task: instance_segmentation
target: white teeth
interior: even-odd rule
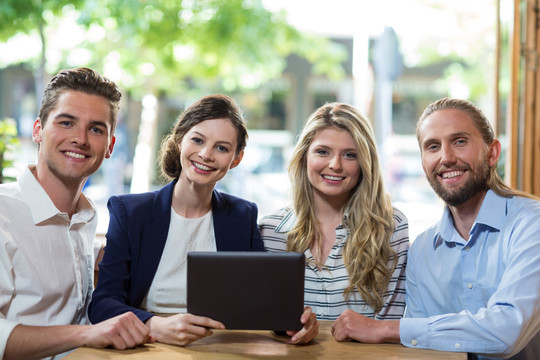
[[[65,152],[65,154],[71,157],[72,157],[76,158],[81,159],[85,158],[85,156],[81,154],[73,153],[75,152],[71,152],[67,151],[69,152]]]
[[[206,171],[210,171],[214,169],[213,168],[206,166],[202,164],[193,162],[194,166],[199,169]]]
[[[442,174],[442,177],[446,179],[456,177],[461,175],[465,172],[463,171],[453,171],[451,172],[446,172]]]
[[[343,180],[345,178],[343,177],[334,176],[328,175],[323,175],[323,178],[330,180],[337,181]]]

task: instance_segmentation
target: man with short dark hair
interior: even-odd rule
[[[377,321],[344,312],[331,329],[338,342],[352,339],[365,342],[400,342],[405,346],[448,351],[469,352],[469,359],[507,358],[536,360],[540,353],[540,204],[539,198],[508,188],[497,174],[496,165],[501,153],[501,144],[495,138],[490,123],[479,109],[468,101],[444,98],[427,107],[417,125],[417,136],[421,151],[423,168],[429,183],[446,204],[441,221],[420,235],[410,248],[406,274],[407,307],[404,318],[399,321]]]
[[[28,166],[19,176],[16,183],[0,185],[0,358],[7,359],[41,358],[65,352],[80,346],[101,347],[112,346],[121,350],[151,341],[148,328],[130,312],[96,325],[88,325],[87,308],[92,294],[95,251],[93,247],[97,222],[97,212],[92,202],[82,194],[82,189],[88,177],[97,170],[105,158],[110,157],[115,141],[114,130],[121,94],[116,84],[87,67],[60,71],[47,86],[39,113],[34,125],[32,136],[38,147],[37,164]]]

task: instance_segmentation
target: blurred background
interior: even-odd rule
[[[97,203],[100,210],[99,232],[106,232],[108,220],[106,201],[111,195],[157,189],[163,185],[156,159],[160,143],[182,110],[202,96],[222,92],[235,98],[244,111],[250,135],[243,162],[219,183],[219,188],[258,203],[260,217],[289,203],[289,180],[286,170],[289,156],[305,120],[313,110],[327,102],[337,101],[354,104],[372,120],[388,191],[394,203],[409,219],[411,239],[440,218],[442,205],[424,179],[414,125],[427,104],[446,96],[469,99],[478,105],[493,122],[504,148],[507,148],[507,101],[510,90],[510,42],[516,1],[474,0],[377,0],[76,0],[1,0],[0,8],[0,181],[13,181],[23,167],[35,161],[37,147],[30,138],[45,84],[59,69],[83,66],[92,67],[119,84],[124,94],[116,134],[117,141],[113,154],[89,180],[84,191]],[[500,171],[505,176],[505,156],[501,156]]]

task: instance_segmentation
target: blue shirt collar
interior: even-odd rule
[[[505,218],[507,211],[507,203],[511,199],[504,197],[498,195],[491,190],[488,190],[482,204],[479,212],[471,229],[470,234],[476,231],[479,225],[483,225],[498,231],[500,230]],[[442,218],[438,225],[433,244],[434,249],[446,242],[463,242],[455,238],[457,233],[454,228],[453,217],[447,205],[444,210]]]

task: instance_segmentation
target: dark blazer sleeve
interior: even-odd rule
[[[158,192],[132,195],[112,196],[108,202],[110,220],[106,238],[106,245],[103,259],[99,266],[98,284],[93,294],[88,312],[91,323],[97,323],[129,311],[135,313],[140,320],[144,322],[153,315],[148,312],[139,308],[150,287],[161,257],[168,233],[173,184],[171,183]]]

